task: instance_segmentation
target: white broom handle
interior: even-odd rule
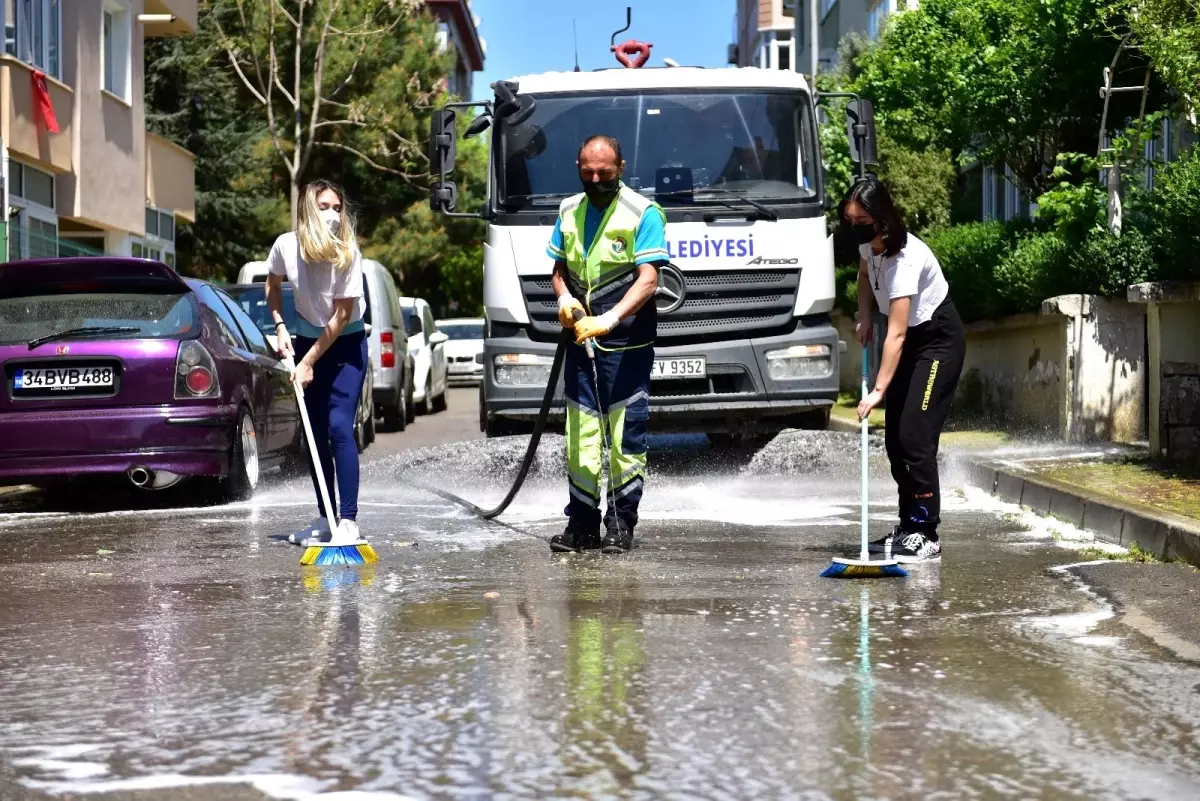
[[[869,558],[868,544],[868,416],[860,420],[861,435],[861,559],[865,561]],[[868,393],[869,363],[869,349],[865,344],[862,349],[862,372],[861,397],[865,400]]]
[[[295,373],[295,363],[290,357],[283,360],[283,364],[292,372],[292,383],[295,390],[312,465],[318,481],[323,508],[331,529],[336,528],[337,522],[333,509],[318,452],[304,398],[304,390]]]

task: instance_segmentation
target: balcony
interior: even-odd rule
[[[195,222],[195,157],[189,151],[158,135],[146,132],[146,200],[148,205],[173,212],[175,216],[189,222]]]
[[[6,55],[0,55],[0,106],[3,110],[0,116],[0,134],[12,154],[41,164],[58,173],[70,173],[73,169],[73,110],[75,99],[73,90],[61,82],[47,78],[48,90],[60,131],[56,134],[47,133],[39,124],[35,109],[32,68],[23,62]]]
[[[147,22],[143,24],[145,37],[166,37],[190,35],[196,33],[198,22],[198,0],[145,0],[144,15],[169,15],[175,18],[168,22]]]

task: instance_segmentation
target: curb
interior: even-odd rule
[[[994,463],[956,456],[968,484],[986,491],[999,499],[1016,504],[1041,515],[1050,516],[1092,532],[1102,541],[1127,548],[1135,545],[1162,561],[1181,560],[1200,568],[1200,522],[1167,512],[1153,512],[1115,502],[1112,498],[1095,495],[1076,487],[1045,478],[1034,478]]]

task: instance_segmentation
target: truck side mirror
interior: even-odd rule
[[[446,180],[446,176],[453,171],[456,162],[457,142],[456,115],[454,109],[446,108],[435,111],[431,118],[429,144],[430,173],[433,179],[430,191],[430,205],[433,212],[453,211],[457,200],[457,191],[454,183]]]
[[[870,100],[856,99],[848,103],[846,109],[848,134],[852,161],[861,167],[870,164],[878,164],[876,141],[876,133],[873,114],[873,105]]]
[[[531,96],[516,94],[516,84],[505,81],[497,81],[494,86],[497,102],[495,112],[497,117],[504,120],[507,125],[514,127],[518,126],[528,120],[536,108],[536,102]]]

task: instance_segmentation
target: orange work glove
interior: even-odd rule
[[[574,328],[576,322],[575,317],[576,312],[586,315],[586,311],[581,303],[568,293],[564,293],[559,299],[559,318],[563,327],[569,329]]]
[[[589,339],[610,333],[619,324],[619,319],[612,311],[601,315],[586,317],[576,323],[574,327],[577,344],[582,344]]]

